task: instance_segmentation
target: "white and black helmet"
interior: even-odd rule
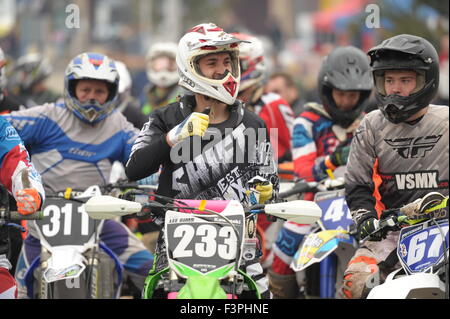
[[[169,68],[161,70],[154,70],[154,60],[162,56],[165,56],[175,61],[177,52],[177,44],[173,42],[155,42],[149,49],[146,55],[146,70],[147,76],[152,83],[160,87],[166,88],[176,84],[179,80],[178,69],[177,71],[176,65],[173,70]]]
[[[239,56],[239,43],[243,41],[234,37],[212,23],[205,23],[196,26],[189,30],[179,41],[176,61],[180,78],[179,85],[193,92],[208,96],[231,106],[235,101],[239,90],[240,77]],[[220,79],[213,79],[205,77],[200,71],[196,61],[207,54],[229,52],[231,59],[232,71],[226,73],[224,77]]]
[[[423,38],[417,36],[406,34],[402,34],[384,40],[380,45],[376,46],[368,51],[372,67],[376,90],[375,94],[378,104],[379,109],[388,120],[394,123],[398,123],[403,122],[423,108],[427,107],[438,91],[439,83],[439,60],[437,52],[433,45],[428,41]],[[416,72],[417,76],[415,88],[409,96],[401,96],[396,94],[386,95],[384,80],[385,70],[408,70]]]

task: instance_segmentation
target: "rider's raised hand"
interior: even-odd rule
[[[256,184],[255,189],[255,190],[259,192],[259,204],[263,204],[267,201],[271,199],[273,195],[273,187],[272,183],[268,182],[270,183],[262,183]]]
[[[166,141],[171,147],[178,143],[186,138],[194,135],[203,136],[209,124],[209,115],[197,112],[193,112],[192,114],[182,122],[171,130],[169,132],[166,137]]]
[[[17,205],[17,209],[19,213],[23,215],[27,215],[35,213],[40,208],[41,204],[41,197],[37,190],[33,188],[24,189],[18,190],[15,194]]]

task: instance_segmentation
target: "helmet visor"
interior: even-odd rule
[[[377,92],[384,96],[388,95],[386,88],[389,86],[393,86],[397,85],[402,86],[408,86],[409,82],[413,81],[415,84],[413,88],[408,90],[408,95],[416,93],[423,89],[425,85],[426,81],[426,72],[423,70],[397,69],[392,69],[386,70],[377,70],[373,72],[375,85]]]

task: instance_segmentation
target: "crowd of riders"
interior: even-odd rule
[[[244,205],[249,205],[247,188],[256,176],[261,180],[253,186],[259,194],[259,204],[282,200],[278,196],[282,179],[277,172],[278,164],[291,163],[293,179],[320,182],[340,168],[345,173],[345,196],[360,239],[371,235],[376,228],[382,210],[401,207],[436,191],[448,197],[448,105],[433,105],[439,89],[439,59],[436,49],[427,39],[404,33],[386,39],[366,52],[354,46],[337,46],[324,57],[317,73],[317,101],[305,101],[296,86],[297,81],[287,70],[269,71],[263,44],[256,34],[229,33],[213,23],[203,23],[189,29],[177,42],[153,42],[144,58],[148,82],[139,96],[132,96],[133,79],[126,65],[103,54],[86,50],[71,59],[61,79],[64,83],[63,92],[53,92],[45,83],[53,71],[51,63],[39,54],[28,54],[7,64],[6,52],[0,51],[0,126],[1,152],[0,183],[10,193],[9,205],[23,216],[42,209],[47,195],[60,192],[67,188],[84,189],[92,185],[106,185],[118,166],[123,179],[158,185],[156,194],[173,198],[237,200]],[[147,276],[154,275],[167,265],[162,219],[142,220],[134,230],[119,221],[107,220],[99,237],[119,258],[120,262],[141,290]],[[286,221],[278,231],[274,244],[264,252],[272,254],[269,264],[264,267],[258,258],[241,266],[254,279],[263,298],[298,298],[300,289],[290,264],[303,239],[311,230],[311,226]],[[0,298],[27,298],[27,284],[23,275],[40,253],[41,247],[36,229],[28,222],[26,236],[22,239],[20,231],[0,225]],[[385,275],[399,265],[385,263],[396,247],[398,232],[391,232],[371,238],[359,248],[347,266],[336,297],[349,299],[364,298],[367,294],[365,283],[376,271]],[[229,162],[226,153],[213,155],[208,148],[216,132],[223,140],[244,138],[247,131],[257,132],[257,143],[245,147],[242,162]],[[259,217],[257,226],[264,232],[275,225],[272,221]],[[189,149],[188,160],[175,161],[173,153]],[[429,176],[429,180],[415,183],[411,179],[419,172]],[[195,140],[199,141],[200,149],[184,148]],[[301,199],[314,200],[314,193],[304,193]],[[400,147],[399,141],[409,141],[408,147]],[[427,141],[426,149],[419,148]]]

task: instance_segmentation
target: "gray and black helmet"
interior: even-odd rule
[[[47,78],[51,75],[53,69],[49,61],[40,54],[36,53],[30,53],[19,58],[15,64],[14,63],[8,77],[8,88],[12,93],[17,95],[30,93],[34,85]]]
[[[332,118],[333,122],[345,128],[349,126],[360,116],[371,93],[373,87],[373,83],[368,56],[361,50],[352,46],[338,47],[328,54],[322,63],[318,78],[318,86],[320,97],[325,108]],[[339,110],[332,96],[332,89],[336,89],[344,91],[360,91],[360,97],[358,102],[352,110],[347,111]]]
[[[427,107],[436,94],[439,86],[439,61],[437,52],[431,43],[423,38],[414,35],[402,34],[386,39],[379,45],[369,50],[368,54],[370,58],[376,90],[376,98],[378,103],[378,107],[386,118],[393,123],[398,123],[403,122],[423,108]],[[416,87],[409,96],[405,97],[396,94],[386,95],[384,83],[384,75],[386,70],[410,70],[416,72],[417,76],[416,83]]]

